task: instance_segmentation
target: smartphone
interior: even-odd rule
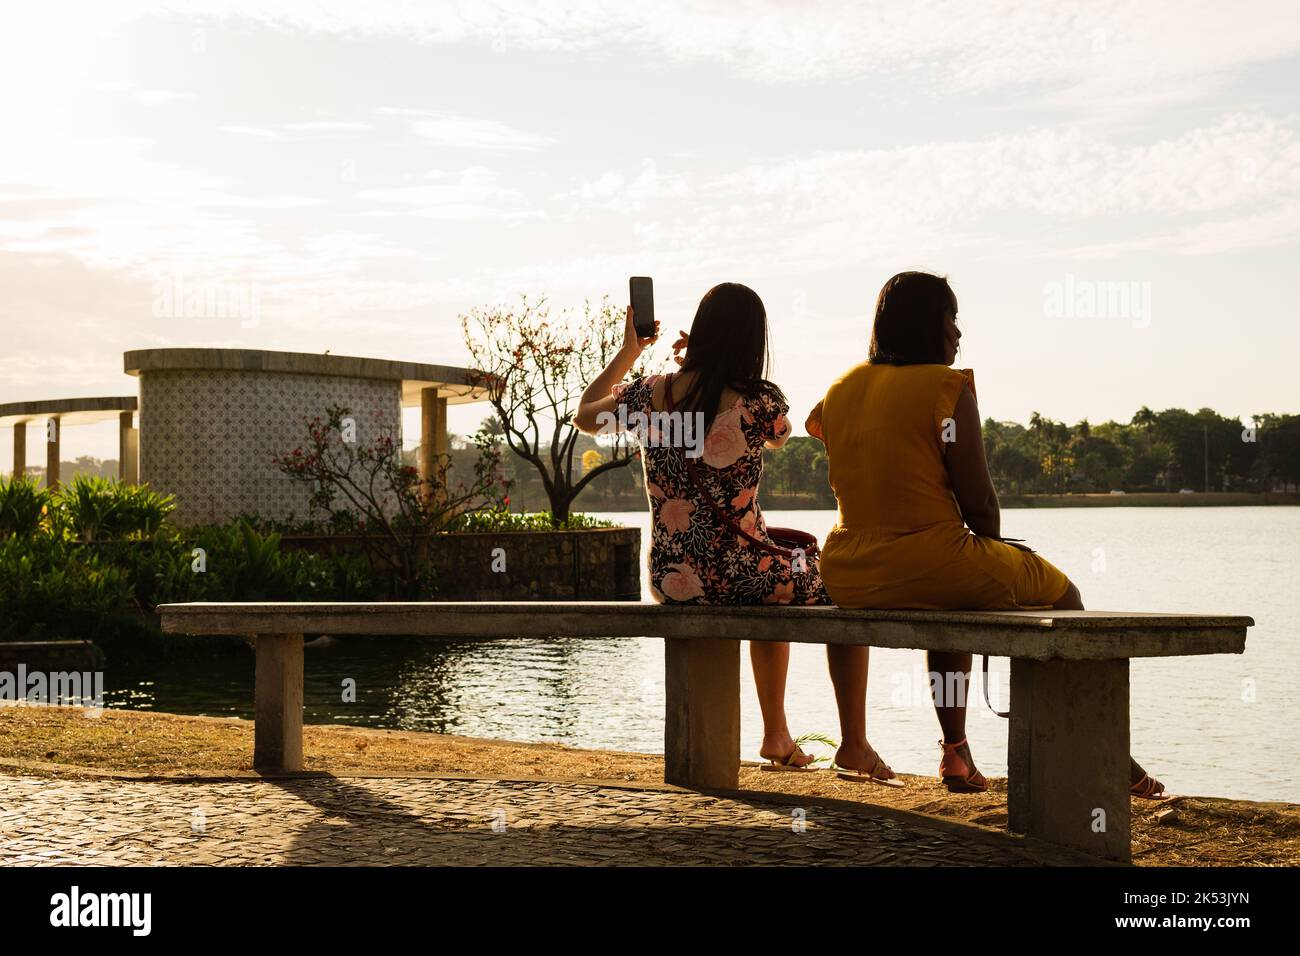
[[[629,282],[629,293],[633,314],[634,327],[638,337],[647,338],[653,336],[655,327],[652,278],[647,277],[630,277]]]

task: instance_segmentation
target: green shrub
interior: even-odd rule
[[[615,522],[582,514],[571,514],[557,526],[554,522],[550,513],[530,513],[524,514],[501,511],[482,511],[460,515],[451,529],[458,532],[501,532],[574,530],[616,527]]]
[[[7,478],[0,477],[0,536],[14,534],[24,538],[35,535],[41,527],[43,517],[50,502],[50,493],[29,477]]]
[[[105,539],[148,538],[158,533],[168,515],[175,507],[173,496],[162,496],[141,485],[131,485],[97,476],[78,475],[71,482],[60,487],[53,495],[54,510],[60,527],[79,541],[90,543]]]

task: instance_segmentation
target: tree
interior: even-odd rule
[[[572,422],[581,393],[621,347],[626,314],[605,300],[597,307],[586,304],[580,316],[567,311],[554,318],[544,298],[532,303],[523,296],[518,307],[476,309],[461,317],[463,337],[478,371],[478,381],[489,389],[489,399],[507,446],[538,473],[550,504],[552,524],[559,528],[567,521],[575,498],[595,479],[609,471],[627,466],[639,457],[636,447],[625,440],[614,441],[608,458],[591,469],[575,473],[575,445],[580,434]],[[648,365],[644,357],[633,374],[645,374]]]
[[[1156,415],[1150,408],[1144,405],[1134,414],[1131,420],[1131,425],[1140,428],[1144,432],[1146,450],[1150,452],[1152,439],[1152,430],[1156,421]]]
[[[1034,457],[1008,443],[998,445],[989,458],[990,469],[996,479],[1001,479],[998,483],[1004,486],[1009,483],[1013,485],[1017,494],[1023,494],[1025,482],[1039,475],[1039,464]]]
[[[312,487],[311,510],[328,512],[333,531],[360,534],[361,544],[374,563],[388,571],[394,595],[405,600],[429,594],[431,568],[426,558],[430,535],[452,529],[460,516],[473,511],[502,510],[507,484],[499,472],[499,447],[480,434],[473,478],[469,484],[450,485],[451,464],[449,455],[437,456],[427,487],[421,480],[418,469],[403,462],[401,444],[393,426],[383,423],[375,440],[367,447],[349,439],[353,428],[347,407],[331,406],[322,417],[306,420],[307,444],[275,458],[274,463],[287,477]]]

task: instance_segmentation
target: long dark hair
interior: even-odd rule
[[[946,278],[923,272],[910,271],[897,274],[884,283],[877,300],[869,356],[869,363],[899,365],[922,364],[944,364],[946,359],[945,336],[945,316],[948,311],[957,312],[956,298]]]
[[[762,300],[752,289],[738,283],[722,283],[709,290],[700,302],[689,333],[688,347],[680,371],[694,373],[694,380],[679,405],[685,410],[705,412],[705,434],[715,418],[724,389],[729,387],[746,396],[752,396],[767,380],[769,369],[767,316]]]

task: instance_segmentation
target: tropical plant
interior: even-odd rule
[[[174,508],[174,497],[158,495],[146,486],[125,484],[116,480],[82,474],[53,492],[52,501],[59,524],[78,540],[88,543],[106,539],[147,538],[157,533],[167,516]]]
[[[0,536],[15,535],[22,537],[31,537],[40,529],[43,517],[50,502],[50,493],[33,479],[26,477],[6,478],[0,477]]]

